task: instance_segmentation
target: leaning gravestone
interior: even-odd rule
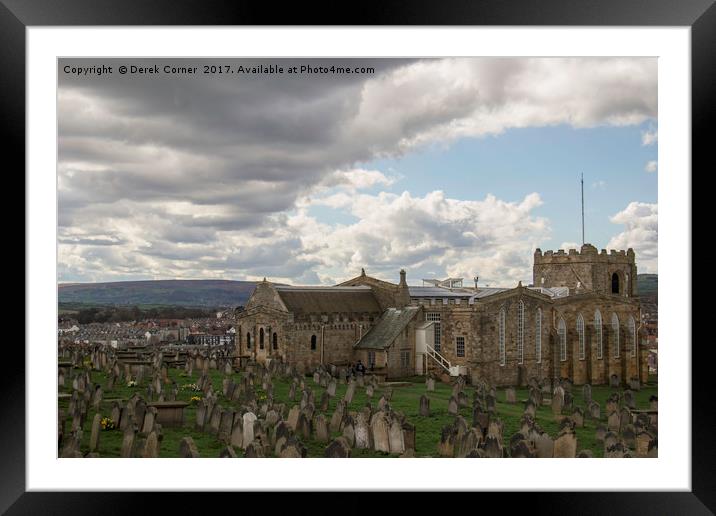
[[[100,434],[101,428],[101,416],[98,412],[93,419],[91,430],[89,448],[89,452],[98,452]]]

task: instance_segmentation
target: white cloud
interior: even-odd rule
[[[603,190],[606,186],[606,182],[602,180],[598,180],[600,181],[593,182],[591,185],[591,188],[594,189],[599,189]]]
[[[533,215],[532,211],[543,203],[537,193],[530,194],[520,202],[507,202],[490,195],[480,201],[450,199],[440,191],[434,191],[417,198],[406,191],[399,195],[384,192],[374,195],[359,195],[350,198],[349,212],[359,220],[355,224],[333,225],[319,222],[303,209],[287,223],[301,238],[306,255],[313,261],[320,263],[318,271],[319,276],[346,278],[358,273],[363,266],[369,274],[397,282],[399,268],[407,268],[410,282],[417,283],[422,276],[458,276],[470,278],[477,274],[483,281],[511,285],[520,280],[530,281],[533,250],[549,233],[547,220]]]
[[[645,167],[645,171],[651,173],[656,172],[658,164],[656,160],[651,160],[646,163]]]
[[[610,218],[611,222],[625,226],[624,230],[612,238],[606,246],[611,249],[625,250],[632,247],[636,255],[637,266],[639,273],[658,273],[658,207],[656,203],[631,202],[625,209]]]
[[[655,128],[642,132],[642,146],[648,146],[653,145],[657,143],[658,137],[658,132]]]

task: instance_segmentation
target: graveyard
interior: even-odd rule
[[[657,378],[653,375],[645,385],[618,385],[572,386],[569,381],[531,379],[528,386],[495,389],[481,382],[472,385],[463,377],[414,376],[384,383],[371,376],[346,378],[341,367],[326,366],[314,371],[296,371],[292,366],[274,361],[268,365],[252,362],[241,364],[234,358],[200,352],[163,356],[162,352],[141,350],[130,356],[101,350],[88,351],[66,350],[60,356],[58,386],[58,457],[230,457],[345,457],[358,458],[401,457],[654,457],[657,453]]]

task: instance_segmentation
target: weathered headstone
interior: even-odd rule
[[[429,399],[426,395],[421,395],[420,400],[419,411],[419,415],[422,417],[430,417],[430,412]]]

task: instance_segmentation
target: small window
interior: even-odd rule
[[[317,339],[316,335],[313,335],[312,334],[310,343],[311,342],[310,347],[311,345],[311,350],[314,351],[316,350]]]
[[[375,367],[376,359],[375,352],[373,351],[369,351],[368,354],[368,365],[369,369],[373,369]]]
[[[274,332],[272,338],[272,344],[273,350],[278,350],[277,332]]]
[[[459,336],[457,337],[456,338],[456,356],[459,357],[465,357],[465,340],[464,336]]]
[[[611,288],[611,292],[614,294],[618,294],[620,291],[620,282],[618,272],[617,274],[616,272],[612,274],[611,283],[612,287]]]
[[[408,351],[401,351],[401,367],[405,369],[410,367],[410,352]]]
[[[259,347],[262,351],[264,348],[264,330],[265,329],[261,328],[259,334]]]
[[[247,344],[246,345],[247,349],[251,349],[251,336],[250,332],[248,333],[247,334],[246,340]]]

